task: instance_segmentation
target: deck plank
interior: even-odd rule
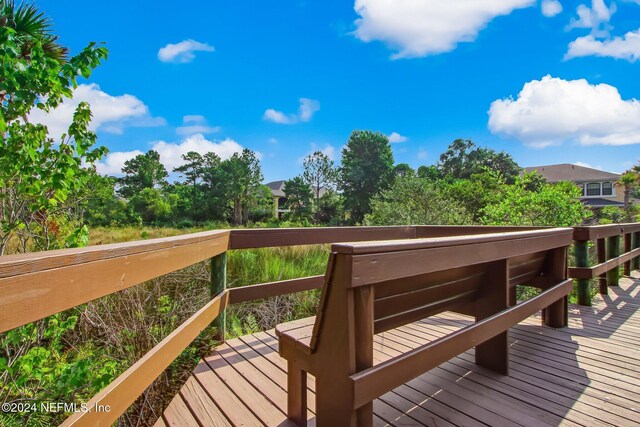
[[[636,425],[640,408],[640,352],[636,338],[640,332],[640,275],[634,270],[634,278],[622,278],[620,287],[610,289],[609,295],[596,300],[593,307],[570,307],[569,327],[556,329],[541,326],[540,314],[532,316],[510,330],[510,376],[499,375],[474,364],[474,349],[470,350],[374,400],[374,426],[426,426],[487,425],[541,427],[547,426]],[[203,360],[167,408],[157,425],[292,426],[286,418],[286,361],[278,355],[278,340],[273,329],[228,341]],[[374,342],[374,363],[379,363],[467,325],[474,320],[468,316],[447,312],[376,335]],[[308,376],[310,426],[315,425],[315,378]],[[298,326],[308,324],[309,319],[298,322]]]

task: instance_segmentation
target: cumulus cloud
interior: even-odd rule
[[[547,75],[540,80],[534,80],[526,83],[516,99],[510,98],[493,101],[489,110],[489,129],[494,133],[518,139],[530,146],[543,147],[550,145],[559,145],[565,142],[574,142],[584,145],[624,145],[640,143],[640,101],[635,99],[623,100],[616,87],[605,84],[591,84],[583,79],[569,81]]]
[[[134,151],[120,152],[114,152],[110,153],[101,161],[96,163],[96,168],[99,173],[105,175],[120,175],[125,162],[143,153],[142,151],[138,150],[132,150]]]
[[[280,124],[293,124],[301,122],[306,122],[310,121],[312,117],[320,108],[320,103],[316,100],[305,98],[299,98],[300,105],[297,114],[287,114],[274,109],[268,109],[264,112],[263,117],[264,120]]]
[[[192,151],[199,153],[203,155],[209,152],[215,153],[223,160],[230,158],[235,153],[239,153],[244,149],[239,143],[229,138],[219,141],[208,140],[201,134],[196,134],[188,137],[179,142],[174,143],[163,141],[157,141],[153,143],[151,149],[159,153],[161,162],[169,172],[184,163],[182,155]],[[97,169],[100,173],[114,175],[121,175],[121,169],[126,161],[138,155],[143,153],[138,150],[123,152],[112,152],[107,155],[105,159],[97,163]],[[256,155],[259,159],[262,155],[256,151]]]
[[[513,10],[534,5],[535,0],[460,0],[444,2],[440,0],[355,0],[354,10],[360,17],[355,21],[356,29],[354,33],[357,38],[365,42],[382,41],[398,52],[392,55],[393,59],[402,58],[419,57],[453,50],[459,42],[469,42],[474,40],[479,32],[492,20],[497,16],[510,14]]]
[[[209,126],[207,121],[205,117],[200,115],[187,115],[183,117],[183,126],[176,128],[176,134],[183,136],[187,136],[197,134],[205,134],[218,132],[222,129],[218,126]]]
[[[588,56],[612,57],[618,59],[623,59],[630,62],[634,62],[640,59],[640,29],[626,33],[623,37],[616,37],[606,40],[599,41],[592,35],[580,37],[570,43],[566,54],[565,59]]]
[[[322,153],[327,156],[330,160],[335,161],[336,157],[337,151],[335,147],[327,143],[324,147],[322,147],[315,143],[311,143],[310,150],[303,156],[298,159],[298,164],[302,165],[306,157],[318,151]]]
[[[388,139],[390,143],[400,143],[404,142],[408,140],[408,138],[396,132],[392,132],[389,136],[388,134]]]
[[[94,131],[100,130],[111,133],[121,134],[126,126],[139,127],[161,126],[167,124],[163,118],[152,117],[147,106],[137,97],[128,94],[113,96],[101,90],[98,84],[80,84],[74,91],[71,99],[67,98],[54,110],[48,113],[34,108],[29,114],[29,120],[34,123],[40,123],[48,126],[49,134],[54,138],[59,138],[62,133],[66,133],[72,121],[74,112],[80,102],[86,102],[90,104],[92,113],[92,120],[89,128]]]
[[[561,3],[557,0],[543,0],[541,5],[541,9],[544,16],[548,17],[552,17],[557,15],[562,12],[563,8]]]
[[[173,44],[170,43],[158,50],[158,59],[163,62],[182,63],[187,63],[193,61],[195,58],[195,52],[212,52],[215,50],[213,46],[190,39],[189,39]]]
[[[567,28],[569,30],[576,28],[587,28],[591,29],[592,34],[596,36],[607,36],[611,27],[609,23],[613,14],[615,13],[617,9],[615,3],[613,3],[608,7],[603,0],[592,0],[592,5],[589,7],[583,4],[579,5],[576,11],[578,17],[571,20]]]
[[[602,170],[603,170],[602,166],[593,166],[590,164],[585,162],[577,161],[573,163],[575,165],[593,169]]]
[[[418,151],[417,155],[417,159],[422,160],[424,160],[428,158],[428,153],[426,149],[422,148],[421,147]]]

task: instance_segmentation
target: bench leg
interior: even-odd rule
[[[482,366],[500,374],[508,375],[509,367],[509,348],[508,331],[506,331],[481,344],[476,346],[475,355],[476,364]]]
[[[298,426],[302,427],[307,425],[307,373],[290,361],[288,363],[287,386],[287,416]]]
[[[564,297],[544,309],[543,318],[544,325],[555,328],[566,327],[568,324],[568,297]]]

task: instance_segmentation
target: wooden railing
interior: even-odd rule
[[[9,330],[206,260],[211,260],[211,300],[120,376],[88,402],[89,412],[72,414],[62,425],[69,426],[111,425],[205,328],[213,323],[218,326],[220,340],[224,340],[224,313],[227,305],[320,288],[323,282],[321,275],[235,288],[226,288],[226,252],[230,250],[330,243],[459,236],[539,229],[539,227],[420,226],[402,226],[398,227],[365,227],[217,230],[175,237],[108,245],[6,256],[0,257],[0,333]],[[107,405],[111,408],[108,412],[92,410]]]
[[[575,267],[569,268],[569,276],[577,280],[578,304],[591,306],[591,298],[590,280],[597,277],[599,282],[599,292],[604,295],[608,293],[608,286],[617,286],[620,278],[619,267],[623,265],[623,274],[629,275],[631,270],[640,268],[640,223],[625,223],[574,228],[573,234],[575,257]],[[589,255],[589,241],[595,242],[597,265],[590,266]]]

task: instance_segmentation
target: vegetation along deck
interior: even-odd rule
[[[640,408],[640,355],[637,337],[640,332],[640,273],[633,271],[633,278],[625,278],[592,307],[571,306],[568,328],[554,329],[542,326],[539,316],[533,316],[510,330],[510,376],[501,376],[474,364],[473,349],[382,396],[374,402],[374,425],[480,426],[608,425],[623,426],[637,425]],[[156,425],[203,426],[281,426],[294,425],[286,419],[286,361],[278,355],[276,334],[272,330],[227,341],[201,362]],[[374,359],[378,363],[425,343],[472,322],[472,318],[448,312],[376,335]],[[315,404],[315,379],[309,377],[308,419],[313,426]]]

